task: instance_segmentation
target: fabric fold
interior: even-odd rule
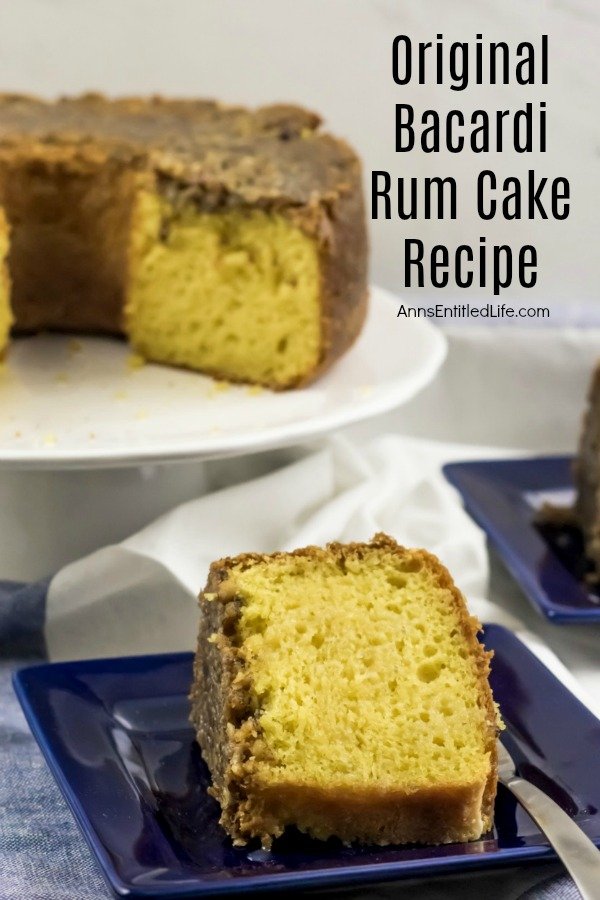
[[[331,541],[367,540],[378,531],[387,531],[404,546],[425,546],[440,557],[477,612],[477,601],[485,596],[488,572],[484,535],[464,511],[440,472],[441,446],[385,435],[361,447],[340,436],[331,440],[326,447],[270,474],[204,496],[177,507],[120,544],[104,548],[63,568],[50,582],[46,610],[46,642],[51,660],[187,649],[193,648],[197,620],[196,597],[204,582],[212,560],[246,551],[268,552]]]

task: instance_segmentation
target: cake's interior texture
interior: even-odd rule
[[[45,148],[43,160],[31,154],[0,162],[0,200],[11,226],[8,262],[12,285],[10,302],[16,331],[62,330],[126,335],[136,350],[148,360],[197,369],[221,377],[284,388],[298,382],[318,365],[321,346],[320,271],[317,243],[282,214],[244,208],[202,212],[192,202],[175,205],[137,180],[134,172],[105,157],[66,157],[63,147],[51,152]],[[5,299],[0,321],[0,338],[5,346],[8,334]]]
[[[121,334],[122,312],[133,176],[128,170],[105,158],[82,154],[75,157],[59,146],[52,150],[45,147],[43,157],[32,151],[0,162],[0,200],[11,226],[9,264],[12,285],[11,302],[17,331],[58,330]]]
[[[129,290],[126,311],[126,330],[135,349],[153,360],[204,370],[218,375],[282,386],[295,382],[317,365],[320,348],[320,279],[318,253],[315,242],[284,216],[260,210],[236,209],[203,213],[191,202],[178,209],[155,193],[144,191],[137,196],[133,219]]]
[[[9,334],[12,321],[12,315],[10,301],[10,289],[7,262],[6,259],[9,247],[9,241],[8,224],[1,208],[0,210],[0,359],[2,358],[3,350],[8,339]]]
[[[13,229],[8,264],[12,280],[15,334],[49,330],[120,335],[148,360],[195,369],[222,379],[260,384],[277,390],[302,386],[326,371],[351,345],[360,332],[367,310],[367,235],[360,162],[351,147],[320,129],[320,116],[291,104],[273,104],[252,110],[201,99],[169,99],[158,96],[111,99],[95,93],[49,102],[34,97],[0,94],[0,202]]]
[[[273,758],[258,763],[265,781],[298,784],[395,787],[411,791],[423,786],[484,782],[490,770],[489,711],[481,697],[481,669],[466,644],[463,625],[451,590],[417,554],[405,556],[375,548],[338,559],[327,553],[317,560],[302,556],[275,557],[248,567],[240,565],[231,573],[232,587],[243,602],[238,635],[253,687],[259,724]]]

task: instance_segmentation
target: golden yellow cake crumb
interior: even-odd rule
[[[477,839],[491,827],[497,774],[496,737],[499,721],[488,681],[489,657],[475,637],[480,624],[468,615],[464,600],[441,563],[426,551],[405,549],[381,533],[369,543],[310,547],[292,553],[246,554],[212,564],[205,595],[201,595],[201,621],[191,697],[193,723],[213,780],[213,793],[223,806],[221,822],[237,844],[258,836],[266,846],[290,824],[322,840],[334,835],[347,842],[390,843],[446,843]]]
[[[51,433],[48,433],[43,436],[43,445],[49,447],[57,445],[57,438],[55,434]]]
[[[247,394],[251,396],[256,396],[262,394],[265,389],[262,385],[255,384],[257,385],[249,385],[246,389]]]
[[[231,389],[231,383],[224,381],[218,381],[213,379],[202,393],[208,399],[217,397]]]
[[[83,348],[83,345],[81,341],[77,339],[70,339],[68,342],[67,348],[70,355],[75,355],[81,352]]]
[[[155,360],[214,373],[236,372],[238,379],[285,385],[317,366],[321,343],[319,254],[315,242],[283,216],[258,210],[203,213],[192,206],[176,210],[155,194],[143,193],[136,200],[132,241],[130,293],[125,312],[126,328],[133,347],[142,355]]]
[[[139,353],[132,353],[128,355],[126,363],[127,367],[130,371],[136,371],[142,368],[146,365],[147,361],[145,357]]]

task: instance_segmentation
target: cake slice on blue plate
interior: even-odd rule
[[[320,840],[335,836],[348,843],[395,844],[413,842],[436,844],[477,839],[491,827],[496,789],[496,738],[499,720],[488,681],[489,657],[475,637],[480,624],[468,615],[464,599],[441,563],[425,550],[407,550],[382,533],[368,543],[335,544],[270,555],[247,554],[214,562],[200,600],[201,618],[191,697],[191,718],[214,785],[211,790],[221,805],[221,824],[238,845],[257,837],[266,848],[290,824]]]

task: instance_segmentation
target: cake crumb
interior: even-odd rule
[[[90,441],[95,440],[96,436],[94,432],[89,432],[88,437]]]
[[[16,430],[14,433],[14,437],[19,440],[22,436],[22,432],[20,430]]]
[[[137,353],[130,353],[127,358],[127,367],[130,371],[134,371],[138,370],[142,368],[146,365],[146,361],[144,357]]]
[[[70,379],[67,372],[62,371],[56,373],[54,377],[54,381],[58,383],[68,383]]]
[[[73,338],[68,341],[67,349],[70,355],[75,355],[81,352],[83,348],[82,342],[80,340]]]
[[[148,418],[148,414],[147,410],[143,409],[141,409],[135,412],[135,419],[138,420],[143,420]]]
[[[246,386],[246,394],[253,396],[262,394],[265,390],[263,386],[258,384],[253,385]]]
[[[212,397],[221,393],[227,392],[231,387],[231,383],[227,381],[219,380],[214,380],[209,387],[208,392],[208,396]]]
[[[55,446],[57,443],[57,438],[55,434],[50,432],[45,434],[43,438],[43,445],[49,447]]]
[[[119,391],[115,391],[113,395],[113,399],[120,401],[127,399],[128,395],[126,391],[124,390],[117,390]]]

